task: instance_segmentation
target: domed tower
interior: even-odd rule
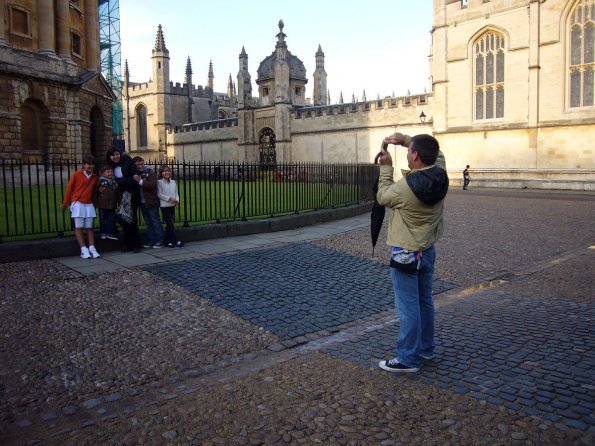
[[[305,105],[305,86],[307,82],[305,66],[301,60],[290,52],[285,41],[286,35],[283,31],[284,24],[281,19],[278,24],[280,32],[276,35],[277,43],[274,52],[262,61],[257,71],[257,77],[256,82],[258,86],[262,105],[270,105],[278,103],[287,103],[295,105]]]

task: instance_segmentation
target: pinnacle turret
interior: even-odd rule
[[[188,55],[185,73],[185,83],[189,86],[193,85],[192,84],[192,74],[193,74],[190,57]]]
[[[278,26],[280,30],[278,34],[276,36],[278,40],[277,45],[276,43],[276,48],[282,47],[286,48],[287,46],[285,41],[285,37],[287,37],[287,35],[283,33],[284,24],[283,20],[279,20],[278,25]]]
[[[167,50],[161,24],[159,24],[156,38],[155,47],[154,46],[153,52],[161,52],[168,53],[169,51]]]
[[[187,61],[186,68],[185,72],[186,76],[190,75],[194,74],[193,73],[191,65],[191,60],[189,56],[188,55]]]
[[[214,84],[213,79],[214,79],[213,68],[212,60],[211,59],[209,63],[208,80],[208,86],[212,91],[213,89]]]

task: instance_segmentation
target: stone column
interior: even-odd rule
[[[540,2],[535,1],[531,1],[529,5],[529,68],[529,96],[528,123],[530,127],[537,127],[539,120],[539,92],[540,70]]]
[[[59,56],[64,59],[71,60],[70,12],[69,4],[69,0],[57,0],[56,3],[57,33],[58,31],[57,40],[57,51]]]
[[[7,43],[5,39],[5,27],[4,23],[5,17],[9,16],[8,15],[7,7],[4,0],[0,0],[0,46],[5,46]]]
[[[53,5],[53,0],[38,0],[38,9],[39,17],[43,19],[38,21],[39,41],[39,53],[50,55],[55,55],[55,19]]]
[[[98,5],[97,0],[85,0],[84,4],[85,22],[85,41],[86,61],[85,65],[87,69],[97,71],[99,71],[100,60],[99,47],[99,34],[98,11]]]

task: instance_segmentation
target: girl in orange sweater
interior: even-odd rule
[[[85,259],[92,258],[99,258],[100,256],[94,245],[93,221],[96,215],[93,203],[93,193],[95,185],[97,181],[97,175],[94,174],[95,160],[93,156],[87,155],[82,160],[83,165],[82,170],[76,171],[71,177],[67,186],[62,206],[62,212],[70,205],[70,212],[75,224],[75,236],[81,250],[81,257]],[[85,228],[87,231],[87,236],[89,243],[88,249],[85,244],[83,232]]]

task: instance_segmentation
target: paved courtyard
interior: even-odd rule
[[[437,356],[412,375],[396,376],[378,369],[377,361],[393,356],[398,325],[386,263],[385,231],[373,257],[369,240],[368,215],[293,231],[190,243],[182,249],[145,251],[141,254],[110,253],[95,262],[72,258],[1,264],[0,349],[0,444],[179,444],[183,445],[286,444],[372,445],[429,444],[595,444],[595,195],[499,190],[453,191],[447,197],[445,238],[439,242],[434,289],[437,330]]]

